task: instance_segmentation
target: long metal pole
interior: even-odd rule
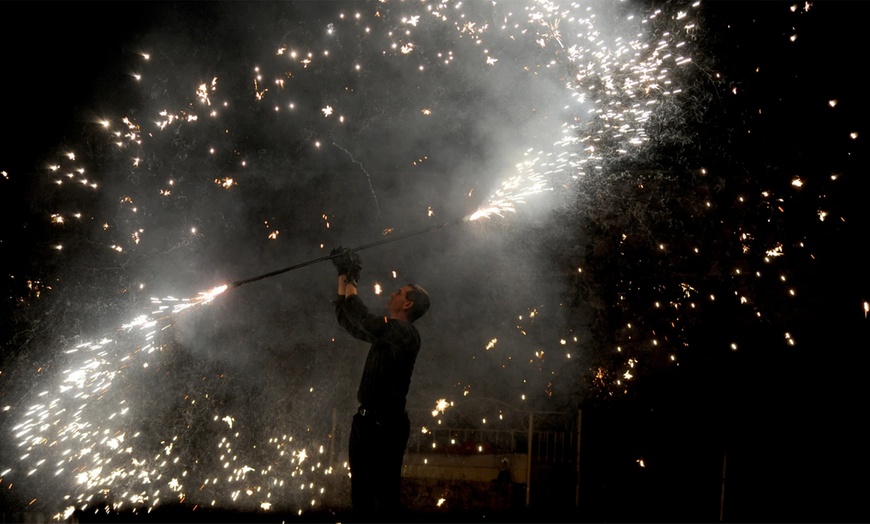
[[[393,242],[410,237],[438,230],[453,224],[469,220],[467,216],[462,218],[453,220],[418,230],[396,235],[351,249],[354,252]],[[252,282],[260,280],[290,271],[304,267],[335,258],[336,255],[327,255],[298,264],[253,277],[236,281],[228,287],[233,288]]]

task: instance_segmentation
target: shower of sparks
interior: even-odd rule
[[[55,478],[70,477],[69,492],[61,496],[72,504],[65,512],[99,502],[94,495],[118,492],[118,497],[108,497],[112,509],[119,512],[128,506],[153,508],[162,500],[185,500],[188,494],[190,472],[179,454],[186,445],[180,435],[164,434],[156,448],[149,442],[142,442],[143,430],[135,429],[146,415],[138,411],[137,399],[125,397],[125,380],[150,380],[149,368],[161,366],[160,355],[166,348],[160,341],[160,333],[172,326],[176,314],[211,302],[228,288],[223,284],[190,299],[164,298],[151,300],[157,307],[149,314],[140,315],[120,328],[115,336],[78,344],[60,351],[71,365],[57,375],[54,384],[46,386],[24,409],[21,420],[11,429],[19,451],[20,466],[6,469],[7,474],[18,471],[30,476],[45,474]],[[213,498],[239,499],[239,486],[250,487],[254,481],[265,487],[282,483],[284,475],[296,476],[307,472],[300,467],[310,457],[305,450],[287,449],[292,438],[285,436],[271,439],[272,463],[259,470],[241,462],[245,457],[233,449],[240,434],[232,431],[234,416],[214,417],[215,451],[223,465],[224,473],[197,482],[196,490]],[[256,497],[255,490],[246,489],[245,493],[260,507],[269,503]],[[320,472],[329,473],[319,464]]]
[[[223,507],[306,507],[318,504],[327,476],[346,473],[346,466],[334,467],[320,457],[327,448],[283,434],[252,445],[234,422],[239,414],[225,412],[209,395],[208,384],[191,385],[186,401],[199,419],[180,432],[161,427],[142,429],[150,414],[142,407],[144,397],[170,374],[164,368],[167,349],[162,336],[173,324],[175,315],[209,303],[228,289],[224,284],[189,299],[153,298],[150,313],[138,316],[111,335],[55,351],[66,367],[57,374],[37,372],[39,385],[10,409],[18,419],[11,436],[19,451],[17,464],[8,464],[4,477],[35,477],[62,488],[48,504],[61,504],[64,516],[73,508],[153,508],[162,502],[179,501]],[[693,33],[692,5],[679,13],[622,14],[620,34],[597,26],[599,19],[589,4],[562,6],[545,0],[508,4],[509,11],[479,9],[475,3],[438,1],[399,5],[402,19],[376,5],[360,5],[357,17],[338,11],[327,32],[351,42],[379,42],[384,48],[339,65],[359,76],[375,68],[362,62],[389,59],[435,85],[460,59],[486,66],[487,71],[523,72],[564,86],[561,97],[550,102],[562,114],[558,121],[548,117],[541,144],[523,144],[525,158],[468,220],[505,216],[537,195],[578,181],[606,160],[640,151],[649,141],[646,125],[666,99],[680,96],[681,87],[671,74],[692,62],[685,40]],[[306,100],[305,89],[292,88],[297,79],[310,78],[319,62],[335,63],[337,53],[316,49],[318,43],[274,44],[273,61],[246,73],[249,96],[270,109],[270,117],[292,119],[305,109],[319,117],[307,131],[309,148],[317,152],[334,131],[352,123],[359,102],[345,79]],[[140,173],[157,153],[148,149],[162,137],[202,131],[201,150],[184,150],[185,157],[211,159],[219,155],[209,143],[233,135],[226,121],[236,101],[227,97],[226,83],[211,75],[190,87],[187,101],[173,108],[169,97],[155,114],[102,119],[99,131],[126,161],[125,169]],[[139,250],[139,244],[166,228],[150,226],[147,198],[113,195],[125,219],[104,221],[105,244],[118,256]],[[99,171],[85,177],[84,161],[70,151],[63,162],[48,169],[66,191],[103,191]],[[241,173],[226,177],[217,171],[207,181],[225,197],[249,183],[243,172],[257,155],[235,143],[227,148]],[[180,177],[159,190],[160,206],[185,200],[185,182]],[[427,100],[413,109],[429,125],[450,114],[435,107],[438,100]],[[208,427],[208,441],[195,443],[214,453],[208,461],[192,457],[193,428]],[[149,79],[148,67],[161,67],[158,53],[150,53],[135,78],[141,86]],[[77,221],[58,212],[47,219],[59,229]],[[292,236],[292,230],[271,229],[270,241]],[[439,398],[432,416],[442,414],[453,404]],[[544,350],[536,348],[529,360],[542,367]],[[206,234],[188,224],[182,227],[191,238]],[[433,155],[412,153],[415,168]],[[448,36],[446,41],[426,41],[428,33]],[[650,30],[657,22],[668,28],[655,34]],[[430,218],[438,204],[424,205]],[[370,175],[364,168],[371,192],[375,197]],[[113,230],[131,227],[116,238]],[[359,166],[351,152],[338,145]],[[221,132],[210,136],[212,126]]]
[[[216,287],[209,291],[199,293],[197,297],[193,299],[184,299],[172,306],[172,313],[177,313],[189,308],[203,304],[209,303],[222,293],[227,290],[228,285],[222,285]],[[160,304],[165,301],[170,301],[175,302],[176,300],[170,297],[162,300],[158,299],[152,299],[152,303],[156,304]],[[160,306],[159,310],[164,308],[166,306]]]
[[[517,174],[508,178],[468,220],[476,220],[515,211],[515,204],[524,203],[526,197],[578,180],[590,170],[600,169],[603,159],[629,155],[643,147],[649,139],[645,126],[664,100],[680,94],[683,89],[669,78],[676,69],[691,63],[691,57],[687,56],[684,37],[694,32],[695,24],[686,11],[679,12],[673,19],[681,26],[651,46],[642,40],[625,40],[618,36],[612,43],[600,38],[594,15],[583,16],[578,13],[559,12],[559,7],[544,0],[529,9],[529,18],[536,27],[537,43],[545,48],[551,39],[559,44],[553,51],[559,58],[558,64],[573,73],[565,87],[572,100],[564,107],[573,114],[561,125],[560,135],[547,150],[528,149],[525,153],[527,159],[516,165]],[[570,26],[572,32],[576,30],[577,41],[566,47],[558,30],[560,23]],[[641,25],[662,14],[662,10],[655,10]],[[481,41],[486,28],[473,32]],[[548,69],[554,63],[534,67]]]
[[[544,176],[533,169],[537,161],[528,161],[516,166],[519,173],[503,182],[500,188],[489,198],[487,203],[469,216],[468,219],[473,221],[483,218],[489,218],[493,215],[502,216],[507,212],[516,212],[516,204],[525,203],[525,198],[542,192],[546,190],[552,190]]]

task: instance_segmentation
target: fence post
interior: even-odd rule
[[[527,458],[526,481],[526,490],[525,507],[528,509],[530,505],[531,477],[533,444],[534,420],[534,413],[530,411],[529,418],[528,443],[527,444]]]
[[[333,408],[332,413],[332,422],[329,444],[328,466],[331,471],[334,465],[335,445],[337,425],[336,426],[337,417],[336,410],[337,409]]]
[[[719,522],[724,522],[724,504],[725,500],[726,478],[727,456],[727,451],[723,453],[722,470],[721,488],[720,497]]]
[[[575,466],[576,470],[575,491],[575,508],[579,508],[580,504],[580,465],[581,449],[582,409],[578,409],[576,429],[576,453]]]

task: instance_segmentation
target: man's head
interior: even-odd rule
[[[427,290],[416,284],[409,284],[392,293],[388,306],[390,312],[391,318],[398,318],[413,322],[420,318],[428,311],[430,304],[430,300]]]

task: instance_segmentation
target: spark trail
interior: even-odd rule
[[[368,184],[376,209],[379,218],[381,218],[381,212],[376,193],[372,184],[371,176],[361,163],[355,159],[353,155],[346,149],[334,142],[332,142],[332,145],[346,153],[353,163],[357,165],[360,169],[366,176]]]

